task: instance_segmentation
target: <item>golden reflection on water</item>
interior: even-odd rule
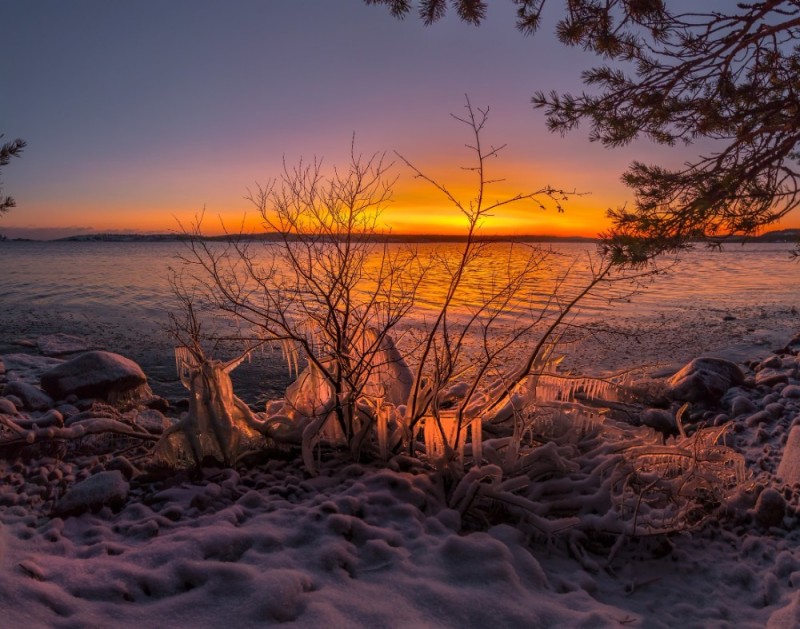
[[[161,319],[176,303],[168,281],[170,268],[181,268],[178,256],[185,246],[180,243],[39,242],[0,242],[0,299],[5,308],[21,306],[63,310],[127,319],[146,318]],[[792,245],[730,245],[721,252],[710,252],[701,248],[684,254],[680,263],[669,273],[656,279],[640,293],[613,303],[608,299],[628,294],[627,288],[619,286],[616,293],[601,293],[582,304],[586,315],[606,316],[610,311],[616,315],[633,316],[706,303],[721,307],[758,303],[786,303],[800,306],[800,284],[792,280],[798,267],[787,258]],[[540,247],[549,252],[539,269],[523,284],[520,298],[508,315],[518,314],[546,303],[555,287],[571,269],[561,288],[563,295],[573,294],[588,278],[588,259],[595,246],[582,243],[560,243]],[[512,270],[519,267],[531,252],[531,245],[500,243],[489,245],[481,258],[471,264],[457,299],[458,309],[469,310]],[[434,311],[443,298],[449,281],[448,268],[452,268],[462,246],[456,243],[391,245],[390,251],[409,246],[416,250],[423,264],[431,263],[418,294],[418,312],[421,316]],[[265,245],[266,252],[275,245]]]

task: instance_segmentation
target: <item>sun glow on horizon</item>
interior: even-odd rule
[[[235,187],[227,180],[220,191],[214,190],[208,203],[188,201],[184,203],[173,195],[166,204],[154,199],[129,198],[111,203],[96,196],[89,201],[58,203],[51,201],[20,207],[0,224],[0,232],[10,236],[46,239],[90,233],[116,233],[169,234],[190,230],[201,216],[203,233],[214,236],[230,233],[264,233],[263,220],[251,203],[227,188]],[[627,191],[621,184],[609,178],[604,189],[579,194],[555,195],[564,210],[559,213],[556,202],[544,195],[497,207],[480,223],[480,233],[489,236],[528,236],[595,237],[612,225],[606,215],[608,207],[618,207],[624,203]],[[393,188],[392,199],[381,208],[376,225],[377,230],[397,235],[456,236],[465,234],[468,226],[465,216],[444,194],[425,181],[401,173]],[[485,188],[484,207],[522,193],[573,180],[578,191],[583,193],[585,173],[575,174],[547,170],[540,164],[515,163],[505,167],[501,161],[493,162],[489,177],[497,176],[498,180]],[[476,178],[474,173],[441,162],[431,169],[431,177],[442,183],[465,208],[476,199]],[[800,211],[796,211],[766,230],[800,228]]]

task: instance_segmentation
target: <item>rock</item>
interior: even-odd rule
[[[119,508],[124,504],[128,496],[129,486],[122,473],[118,470],[113,470],[98,473],[74,485],[55,503],[54,510],[54,515],[76,515],[91,510],[95,510],[105,506],[113,508]]]
[[[755,381],[756,385],[761,385],[771,387],[776,384],[788,382],[788,374],[783,371],[770,368],[765,368],[758,372],[755,377]]]
[[[106,464],[106,470],[118,470],[124,475],[127,480],[129,480],[138,473],[138,469],[124,456],[116,456]]]
[[[168,400],[159,396],[155,396],[145,402],[145,406],[150,409],[164,413],[170,410],[170,404]]]
[[[766,411],[762,410],[755,413],[747,417],[744,421],[745,425],[749,427],[753,427],[758,425],[760,423],[772,423],[772,415]]]
[[[731,403],[731,415],[735,417],[736,416],[748,414],[756,410],[756,405],[748,397],[740,395],[734,398]]]
[[[770,487],[763,490],[756,501],[755,508],[755,516],[758,523],[765,528],[779,526],[782,522],[786,512],[786,502],[782,494],[775,489]]]
[[[790,431],[776,475],[785,483],[791,486],[800,482],[800,425],[795,425]]]
[[[5,364],[4,363],[2,359],[0,359],[0,376],[4,376],[6,372]]]
[[[781,368],[782,364],[782,360],[780,356],[773,355],[763,359],[756,369],[758,371],[769,368],[774,369]]]
[[[784,388],[781,392],[782,397],[789,399],[800,399],[800,385],[789,385]]]
[[[776,402],[765,406],[764,410],[770,414],[774,418],[780,418],[784,414],[785,410],[784,405],[780,403]]]
[[[675,400],[694,402],[717,403],[727,390],[733,386],[744,384],[744,375],[736,364],[720,358],[704,357],[693,360],[668,380],[668,395]]]
[[[40,389],[30,384],[19,381],[13,381],[6,384],[4,392],[5,396],[13,395],[18,397],[22,402],[24,407],[31,410],[46,410],[53,407],[54,403],[53,399],[46,393]]]
[[[153,409],[148,409],[137,412],[134,420],[135,424],[152,434],[160,434],[172,424],[160,411]]]
[[[8,375],[14,375],[12,379],[26,382],[30,384],[39,385],[41,374],[50,369],[62,363],[64,360],[55,358],[38,355],[14,353],[4,355],[3,358]]]
[[[673,434],[678,432],[676,422],[672,413],[668,410],[655,408],[649,408],[642,413],[640,418],[641,424],[652,428],[660,432],[668,434]]]
[[[62,415],[66,420],[80,413],[79,409],[73,405],[68,403],[57,406],[56,408]]]
[[[3,414],[13,416],[17,414],[17,408],[15,404],[10,400],[4,397],[0,399],[0,414]]]
[[[13,404],[17,410],[22,409],[24,406],[23,402],[18,396],[11,394],[7,394],[9,395],[5,395],[5,399]]]
[[[49,393],[60,400],[71,394],[107,399],[111,395],[117,395],[146,384],[146,376],[138,365],[131,360],[120,355],[103,351],[89,351],[44,373],[41,378],[42,387]]]

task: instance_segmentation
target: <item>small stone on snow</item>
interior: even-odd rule
[[[786,510],[786,501],[780,492],[773,488],[766,488],[761,493],[756,501],[755,510],[756,519],[759,524],[766,528],[778,526],[782,523]]]
[[[121,472],[117,470],[100,472],[72,486],[57,502],[54,507],[54,514],[59,515],[75,515],[105,506],[109,506],[113,508],[122,506],[127,498],[129,486]]]
[[[693,360],[668,380],[668,395],[674,399],[691,402],[717,402],[729,388],[744,383],[744,377],[739,367],[734,363],[723,359],[710,357],[701,357]]]

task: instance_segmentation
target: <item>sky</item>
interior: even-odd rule
[[[546,131],[543,112],[534,110],[529,100],[536,90],[581,91],[580,72],[595,61],[589,53],[560,46],[546,27],[532,39],[514,29],[514,5],[510,1],[491,3],[488,18],[480,28],[459,22],[454,14],[429,28],[413,17],[396,21],[383,6],[366,6],[362,0],[185,0],[124,2],[40,0],[25,2],[0,1],[0,41],[4,42],[0,70],[0,129],[5,141],[21,136],[29,143],[22,157],[2,169],[3,192],[16,198],[18,207],[0,220],[0,232],[11,237],[52,238],[95,231],[172,232],[204,209],[208,232],[219,232],[219,224],[255,226],[255,209],[245,198],[248,190],[279,175],[283,164],[320,156],[327,168],[346,161],[353,135],[359,153],[398,152],[467,199],[474,185],[461,166],[470,166],[467,129],[449,116],[463,113],[466,94],[474,105],[491,109],[483,141],[508,147],[491,164],[490,177],[505,179],[490,192],[496,198],[549,186],[586,193],[567,202],[564,214],[529,204],[505,207],[483,226],[486,233],[594,235],[606,228],[605,209],[630,203],[631,195],[618,179],[632,158],[678,165],[690,156],[643,142],[612,151],[588,142],[585,128],[563,137]],[[392,203],[381,216],[382,224],[397,233],[458,233],[464,225],[457,211],[398,162]],[[800,219],[789,217],[780,227],[796,226]]]

